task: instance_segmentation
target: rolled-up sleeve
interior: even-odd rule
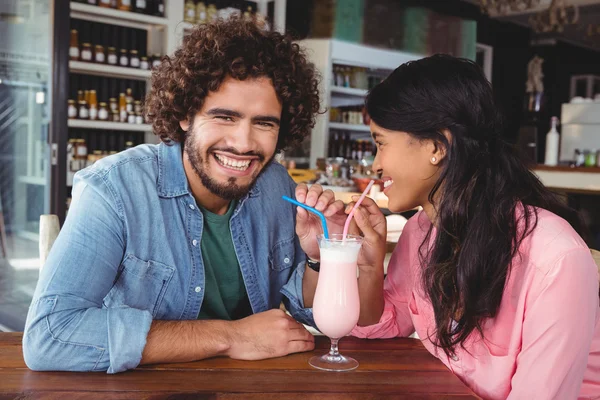
[[[36,370],[99,371],[114,373],[137,367],[140,361],[153,317],[149,311],[127,307],[115,308],[102,308],[103,300],[116,280],[125,249],[126,233],[122,206],[116,193],[105,179],[90,169],[77,173],[73,190],[73,198],[68,216],[41,272],[35,294],[28,313],[23,340],[24,359],[29,368]]]

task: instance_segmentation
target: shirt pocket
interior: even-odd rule
[[[157,315],[169,284],[174,274],[175,268],[153,260],[144,261],[128,253],[123,261],[119,269],[119,273],[111,289],[105,298],[103,304],[107,307],[112,307],[127,306],[138,309],[151,311],[153,318]]]
[[[294,238],[291,238],[278,243],[274,246],[269,258],[269,264],[272,271],[282,271],[288,269],[292,267],[294,262],[295,254]]]

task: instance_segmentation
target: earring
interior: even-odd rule
[[[437,161],[436,157],[432,157],[431,160],[432,163],[435,163]]]

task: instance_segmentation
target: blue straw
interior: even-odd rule
[[[289,202],[305,209],[310,212],[314,213],[315,214],[321,219],[324,237],[325,239],[329,239],[329,235],[327,227],[326,220],[325,216],[319,211],[312,207],[306,205],[286,196],[282,196],[283,199]]]

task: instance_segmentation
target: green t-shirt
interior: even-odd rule
[[[201,248],[205,273],[205,293],[198,319],[237,320],[251,315],[252,311],[247,294],[243,278],[235,251],[229,223],[237,202],[232,201],[227,212],[223,215],[218,215],[202,208],[204,223],[203,232],[201,240]]]

